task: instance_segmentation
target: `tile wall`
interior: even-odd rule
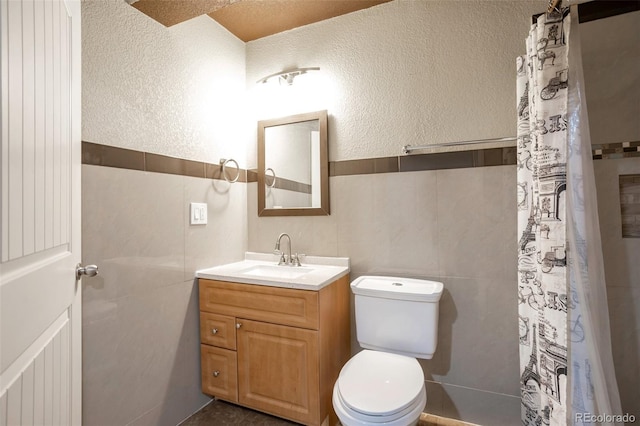
[[[432,360],[422,361],[428,385],[427,412],[481,424],[507,425],[519,423],[520,409],[518,374],[517,322],[507,320],[517,316],[516,271],[517,253],[515,190],[516,165],[492,167],[336,176],[330,178],[331,215],[324,217],[257,217],[256,183],[248,184],[248,220],[249,250],[270,252],[280,231],[291,234],[294,251],[314,255],[347,256],[351,258],[352,278],[367,274],[395,275],[441,280],[445,286],[440,315],[438,348]],[[359,350],[353,331],[353,352]]]
[[[640,174],[640,158],[625,158],[594,161],[594,167],[598,198],[598,210],[600,222],[607,288],[613,356],[623,412],[633,414],[636,418],[640,418],[640,401],[637,390],[640,379],[640,265],[638,258],[640,251],[640,238],[623,238],[622,230],[620,204],[619,175]]]
[[[247,248],[246,183],[228,184],[224,181],[83,164],[83,260],[100,266],[98,277],[83,280],[83,425],[176,425],[210,400],[200,390],[198,295],[193,273],[196,269],[239,260]],[[208,203],[208,225],[192,226],[188,224],[190,202]]]
[[[396,275],[441,280],[446,288],[440,304],[439,345],[434,359],[421,361],[428,381],[428,413],[483,424],[514,424],[520,417],[518,378],[517,327],[511,320],[517,312],[516,279],[515,168],[508,150],[499,156],[506,165],[475,161],[464,168],[431,169],[429,160],[420,166],[428,170],[397,172],[405,168],[399,162],[393,172],[375,167],[375,161],[333,162],[330,188],[332,215],[309,217],[258,217],[255,176],[250,172],[236,184],[187,174],[218,174],[214,166],[168,158],[155,159],[153,165],[164,173],[150,172],[131,166],[143,154],[85,143],[83,174],[84,257],[99,264],[103,271],[97,279],[87,280],[84,292],[85,320],[85,423],[144,424],[171,424],[183,419],[209,400],[199,390],[197,293],[193,278],[195,269],[239,260],[245,250],[270,252],[280,231],[292,235],[294,251],[307,254],[351,257],[353,278],[366,274]],[[636,290],[640,271],[631,257],[640,250],[639,239],[622,239],[619,207],[618,174],[638,173],[639,159],[595,160],[616,369],[625,412],[639,413],[633,390],[638,376],[638,342],[640,294]],[[207,202],[209,209],[208,226],[188,226],[188,203]],[[352,350],[359,351],[353,330]],[[370,174],[357,174],[363,168]]]
[[[481,424],[509,425],[519,423],[520,409],[518,378],[517,325],[509,319],[517,316],[516,265],[515,183],[516,165],[405,172],[377,172],[367,169],[371,174],[346,174],[330,178],[331,217],[257,217],[256,183],[249,183],[248,190],[249,250],[270,251],[279,232],[288,232],[292,237],[294,251],[310,254],[348,256],[352,262],[352,278],[367,274],[396,275],[441,280],[445,285],[440,314],[438,349],[432,360],[422,361],[428,388],[427,412]],[[640,266],[634,259],[640,251],[640,239],[622,238],[618,178],[620,174],[637,174],[640,170],[640,158],[594,160],[610,313],[613,354],[624,412],[640,416],[640,408],[635,389],[640,376]],[[359,351],[353,330],[352,351]]]

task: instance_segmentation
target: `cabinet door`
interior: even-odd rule
[[[237,331],[238,383],[239,403],[283,417],[307,424],[319,424],[320,409],[319,404],[318,336],[316,331],[247,320],[238,319],[240,327]]]

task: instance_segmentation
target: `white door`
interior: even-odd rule
[[[80,181],[81,162],[80,93],[80,2],[61,0],[0,0],[1,82],[1,160],[0,187],[1,225],[0,274],[0,426],[41,424],[48,425],[81,424],[81,298],[80,285],[75,276],[75,269],[81,258]]]

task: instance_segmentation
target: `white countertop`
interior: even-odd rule
[[[196,277],[201,278],[227,281],[250,284],[309,290],[318,290],[349,273],[349,258],[335,257],[305,256],[301,261],[302,266],[278,266],[279,255],[265,253],[245,252],[245,260],[196,271]]]

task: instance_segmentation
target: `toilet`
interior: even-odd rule
[[[362,276],[351,282],[351,288],[355,298],[355,315],[357,339],[363,350],[354,356],[344,365],[334,386],[332,399],[334,410],[343,426],[365,426],[369,425],[404,426],[417,424],[427,400],[423,371],[416,358],[431,359],[435,351],[437,342],[438,308],[444,285],[439,282],[415,279],[378,276]]]

